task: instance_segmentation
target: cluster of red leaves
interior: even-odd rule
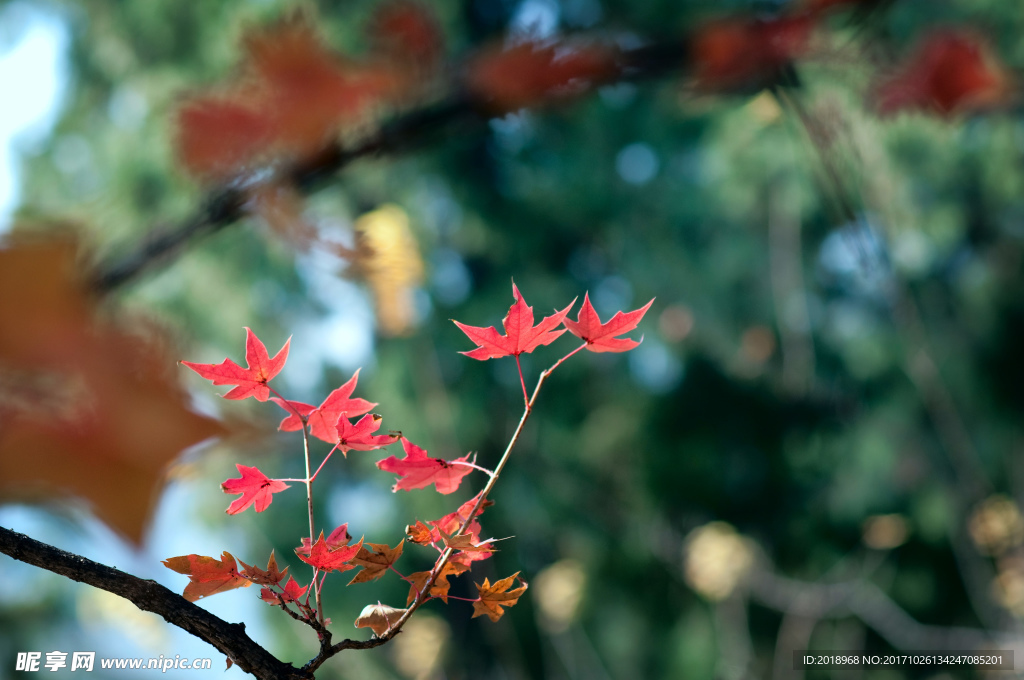
[[[606,323],[602,323],[590,302],[588,293],[575,322],[566,318],[575,301],[534,325],[533,307],[528,306],[513,281],[514,303],[503,320],[504,336],[493,327],[475,327],[453,321],[478,347],[473,350],[461,353],[474,359],[483,360],[528,353],[541,346],[550,344],[567,330],[584,341],[586,349],[593,352],[622,352],[637,347],[639,341],[615,337],[634,330],[653,302],[653,298],[643,307],[628,313],[618,312]]]
[[[329,395],[319,407],[282,398],[268,383],[284,368],[289,342],[272,359],[261,340],[247,327],[245,368],[228,358],[218,364],[181,363],[217,385],[233,385],[224,398],[239,399],[251,396],[264,402],[269,399],[290,413],[280,424],[281,431],[302,431],[334,445],[333,450],[376,450],[401,439],[405,457],[390,456],[377,462],[379,469],[399,475],[392,491],[417,489],[434,485],[439,493],[452,494],[476,466],[468,454],[453,461],[430,457],[427,451],[398,434],[376,435],[381,417],[368,412],[375,404],[353,396],[359,373]],[[495,553],[494,539],[481,539],[480,515],[491,505],[484,490],[442,518],[405,527],[410,542],[434,549],[439,555],[432,569],[402,575],[394,566],[404,551],[405,539],[395,545],[351,541],[347,523],[338,527],[328,536],[306,537],[295,551],[300,560],[314,567],[313,583],[318,594],[328,573],[360,569],[348,584],[375,581],[391,570],[410,585],[406,605],[432,598],[448,602],[451,578],[471,571],[474,562],[488,559]],[[576,321],[566,318],[575,302],[534,324],[534,314],[513,282],[514,302],[503,320],[504,336],[493,327],[483,328],[455,322],[479,347],[464,354],[479,360],[524,354],[554,341],[567,331],[585,342],[555,365],[584,348],[596,352],[622,352],[636,347],[640,341],[618,337],[634,329],[654,301],[635,311],[617,313],[603,324],[586,296]],[[164,565],[191,578],[184,595],[191,600],[255,583],[262,585],[261,600],[280,607],[298,606],[300,617],[312,622],[320,614],[309,604],[310,586],[302,587],[292,579],[282,586],[286,570],[280,571],[272,553],[266,571],[244,565],[240,573],[234,558],[226,551],[220,559],[192,554],[167,559]],[[230,504],[227,512],[235,515],[253,505],[258,513],[270,506],[273,495],[290,487],[282,480],[269,478],[256,468],[238,464],[239,477],[222,483],[224,492],[241,496]],[[484,615],[495,621],[522,595],[528,585],[516,575],[492,583],[487,579],[477,585],[479,596],[474,602],[474,617]],[[369,627],[382,636],[407,610],[372,604],[356,619],[356,627]]]
[[[269,604],[280,605],[296,602],[308,591],[309,586],[302,587],[290,576],[283,587],[281,583],[287,575],[288,569],[280,570],[272,550],[266,569],[248,565],[224,550],[220,559],[195,554],[170,558],[162,562],[166,567],[189,577],[190,581],[183,593],[184,598],[193,602],[199,599],[223,592],[256,584],[262,586],[260,598]],[[238,564],[242,565],[242,571],[238,571]]]
[[[376,405],[360,398],[350,398],[358,381],[358,370],[350,380],[330,394],[319,407],[274,396],[272,401],[290,413],[278,427],[284,431],[296,431],[308,426],[312,435],[334,445],[344,454],[351,450],[369,451],[387,446],[400,438],[398,434],[373,434],[380,428],[381,416],[366,413]],[[223,396],[227,399],[243,399],[251,396],[260,401],[267,401],[272,390],[268,384],[283,368],[287,359],[290,338],[274,357],[270,358],[264,344],[250,329],[246,327],[246,367],[241,367],[228,357],[218,364],[205,364],[185,361],[179,362],[217,385],[232,385],[236,386]],[[272,495],[289,487],[284,482],[269,478],[257,468],[238,464],[237,468],[242,477],[227,480],[221,485],[225,493],[242,495],[227,508],[227,514],[237,514],[252,506],[260,513],[272,503]],[[349,417],[366,414],[353,424]]]

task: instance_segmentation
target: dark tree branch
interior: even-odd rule
[[[0,526],[0,551],[15,559],[106,591],[128,600],[142,610],[159,614],[168,622],[211,644],[245,671],[262,680],[312,680],[312,673],[295,667],[276,658],[246,634],[244,624],[227,622],[186,600],[182,596],[151,580],[144,580],[116,569],[59,549]]]
[[[329,144],[319,153],[292,166],[275,168],[274,177],[309,193],[323,186],[352,161],[362,158],[408,151],[428,142],[439,132],[457,124],[480,124],[492,116],[485,104],[472,99],[465,93],[458,90],[449,98],[406,113],[385,124],[374,134],[350,146],[340,142]],[[210,235],[241,220],[247,213],[247,188],[240,182],[211,190],[194,214],[178,225],[152,233],[128,255],[120,255],[108,262],[99,265],[93,279],[93,287],[100,293],[107,293],[130,281],[157,263],[167,261],[182,253],[186,245],[195,240]],[[620,81],[639,81],[652,79],[676,72],[686,66],[688,49],[683,39],[622,50]]]
[[[416,110],[385,125],[374,135],[349,148],[339,143],[329,145],[318,155],[292,167],[280,168],[275,174],[307,192],[316,190],[352,161],[362,157],[391,153],[411,148],[427,140],[443,127],[462,121],[482,120],[465,99],[456,99]],[[151,266],[181,253],[189,242],[214,233],[237,222],[246,215],[247,190],[243,187],[232,185],[212,190],[194,214],[179,225],[152,233],[130,254],[100,265],[93,279],[95,289],[101,293],[109,292],[132,280]]]

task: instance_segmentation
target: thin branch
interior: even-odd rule
[[[305,484],[307,495],[307,504],[310,544],[311,549],[316,540],[312,488],[312,477],[310,473],[309,422],[303,421],[302,428],[304,460],[306,477]],[[313,585],[314,587],[317,619],[322,626],[324,621],[321,598],[321,588],[317,580],[318,569],[314,567]]]
[[[247,635],[244,624],[227,622],[186,600],[182,596],[151,580],[146,580],[62,550],[0,526],[0,552],[21,561],[111,593],[130,601],[140,609],[158,614],[170,623],[211,644],[230,659],[243,670],[262,680],[311,680],[312,674],[279,660]]]
[[[527,391],[525,385],[525,381],[523,376],[521,364],[520,359],[518,354],[516,354],[515,357],[516,364],[521,384],[524,400],[524,404],[527,410],[529,409],[529,400]]]

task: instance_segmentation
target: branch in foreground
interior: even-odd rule
[[[143,579],[38,541],[0,526],[0,551],[15,559],[106,591],[128,600],[142,610],[159,614],[168,622],[211,644],[242,669],[262,680],[311,680],[312,674],[281,661],[245,634],[245,625],[226,622],[154,581]]]

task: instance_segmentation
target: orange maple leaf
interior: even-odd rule
[[[522,586],[513,590],[509,590],[520,574],[518,573],[490,584],[486,577],[483,585],[476,584],[479,592],[480,599],[474,602],[474,613],[472,619],[482,615],[488,616],[492,622],[498,621],[504,613],[504,607],[509,607],[515,605],[526,590],[528,585],[524,580],[520,579]]]
[[[184,598],[192,602],[205,597],[238,588],[251,586],[251,582],[238,572],[235,558],[229,552],[224,551],[220,560],[211,557],[194,554],[169,558],[162,562],[167,568],[190,577],[190,581],[183,593]]]
[[[19,292],[0,296],[0,380],[5,384],[0,397],[0,501],[78,497],[87,500],[98,517],[138,545],[171,461],[184,449],[209,438],[227,434],[227,429],[216,421],[187,410],[188,398],[167,369],[174,363],[155,342],[137,333],[127,334],[109,322],[102,324],[94,321],[94,303],[80,279],[76,245],[71,240],[19,243],[0,251],[0,290]]]
[[[277,585],[283,580],[289,570],[287,566],[283,571],[279,569],[273,549],[269,558],[266,570],[261,569],[258,567],[248,565],[239,559],[238,562],[243,566],[242,576],[257,584],[266,586]]]

